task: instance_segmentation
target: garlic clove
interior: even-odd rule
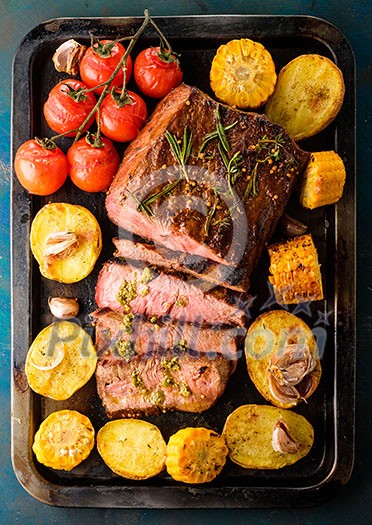
[[[306,225],[290,216],[285,212],[280,220],[279,226],[282,233],[287,237],[293,237],[297,236],[302,235],[308,230]]]
[[[45,241],[44,254],[45,257],[51,257],[60,259],[64,259],[68,257],[73,254],[76,250],[78,246],[78,241],[77,236],[74,232],[64,231],[59,232],[55,232],[50,234]]]
[[[55,52],[52,58],[54,65],[56,70],[60,72],[64,72],[71,75],[77,75],[79,72],[79,65],[82,58],[86,50],[86,46],[79,43],[73,39],[69,39],[60,45]]]
[[[285,347],[284,352],[280,352],[280,356],[276,355],[270,360],[269,371],[280,385],[289,386],[297,385],[309,374],[316,368],[317,362],[311,353],[308,345],[289,344]]]
[[[274,427],[272,435],[272,446],[274,451],[281,453],[294,454],[299,452],[300,448],[300,444],[297,442],[290,436],[289,429],[282,416],[280,416]]]
[[[268,379],[268,386],[273,399],[282,404],[287,405],[289,404],[295,406],[300,401],[301,397],[298,391],[295,386],[291,385],[285,385],[279,383],[274,375],[270,373]]]
[[[49,308],[54,317],[61,319],[69,319],[73,318],[77,316],[79,311],[79,307],[78,300],[74,298],[60,297],[49,297],[48,302]]]

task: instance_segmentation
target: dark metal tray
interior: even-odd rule
[[[276,471],[245,470],[228,461],[221,475],[211,484],[192,487],[175,482],[165,472],[147,481],[128,481],[113,474],[104,464],[95,449],[85,462],[69,473],[45,468],[36,461],[31,448],[34,434],[40,423],[50,412],[64,408],[77,409],[89,416],[97,431],[107,420],[96,392],[94,378],[68,401],[56,402],[36,395],[29,389],[24,371],[24,364],[29,345],[38,332],[53,320],[47,308],[48,295],[71,294],[82,299],[79,321],[87,331],[94,331],[87,316],[94,308],[94,288],[99,268],[113,253],[111,238],[117,231],[105,216],[104,195],[87,194],[67,184],[50,198],[30,197],[13,175],[12,202],[12,456],[15,473],[26,490],[37,499],[52,505],[82,507],[215,508],[312,506],[329,499],[350,477],[354,458],[355,318],[355,84],[353,53],[343,35],[325,20],[304,16],[213,16],[157,17],[158,23],[181,56],[185,81],[210,93],[208,76],[211,60],[218,46],[234,38],[246,37],[262,42],[271,52],[278,70],[291,59],[303,53],[318,53],[332,58],[343,71],[346,87],[344,104],[335,122],[315,137],[301,143],[302,148],[311,151],[336,149],[345,161],[347,174],[344,196],[338,204],[307,212],[299,207],[295,197],[289,205],[291,214],[308,224],[319,253],[326,300],[289,309],[304,319],[313,329],[321,346],[323,374],[319,387],[311,399],[295,409],[311,422],[315,430],[315,443],[308,456],[292,466]],[[48,21],[34,28],[20,44],[14,60],[13,78],[12,149],[14,154],[21,143],[35,136],[51,136],[42,117],[42,106],[50,89],[62,77],[54,69],[51,58],[57,46],[70,37],[88,43],[90,30],[97,36],[111,38],[132,34],[140,22],[141,18],[67,18]],[[88,278],[74,285],[64,285],[43,279],[29,249],[29,232],[32,219],[41,206],[52,200],[83,204],[96,215],[104,233],[104,248],[94,271]],[[224,394],[213,408],[203,414],[170,413],[148,419],[159,426],[166,439],[183,426],[208,426],[220,432],[228,414],[239,405],[252,402],[265,403],[249,380],[243,357]],[[275,305],[270,296],[267,285],[267,261],[263,255],[253,292],[257,297],[251,310],[252,317]],[[135,51],[157,43],[156,34],[149,29],[140,40]],[[59,145],[66,149],[72,139],[65,139]]]

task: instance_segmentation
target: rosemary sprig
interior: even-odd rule
[[[186,126],[184,129],[181,146],[180,146],[179,142],[176,137],[172,133],[167,130],[165,133],[166,138],[171,147],[173,153],[182,170],[184,176],[187,182],[190,182],[186,169],[186,165],[191,153],[192,147],[192,131],[189,135]]]
[[[146,215],[150,218],[155,215],[153,211],[147,204],[142,201],[141,201],[131,192],[127,189],[126,191],[128,192],[135,201],[137,205],[137,209],[142,212],[146,213]]]
[[[256,196],[258,192],[257,182],[258,176],[258,168],[260,164],[263,164],[269,161],[271,162],[280,160],[284,149],[284,141],[283,134],[279,133],[275,138],[269,139],[266,134],[260,139],[256,145],[251,146],[251,148],[255,153],[255,163],[247,183],[243,197],[243,202],[247,199],[250,194]],[[264,157],[261,156],[264,151]]]
[[[226,216],[222,218],[213,220],[212,222],[212,226],[217,226],[219,230],[223,228],[228,227],[231,221],[231,219],[229,215]]]
[[[177,179],[172,182],[167,184],[159,191],[155,192],[142,201],[133,196],[135,198],[138,205],[138,210],[143,211],[152,215],[153,216],[155,215],[151,207],[152,204],[159,199],[172,192],[179,183],[181,179]]]
[[[202,143],[199,149],[198,155],[199,154],[200,155],[211,140],[213,140],[219,137],[217,130],[210,132],[205,135]],[[239,121],[236,121],[231,124],[223,127],[224,132],[225,132],[233,128],[238,122]]]
[[[225,151],[225,152],[229,152],[230,148],[225,132],[223,125],[222,125],[219,111],[219,107],[217,104],[216,113],[216,129],[219,140],[222,147]]]
[[[210,209],[207,216],[207,219],[204,226],[205,231],[205,235],[208,235],[209,233],[210,227],[212,223],[212,220],[216,212],[218,200],[217,195],[216,197],[213,204],[213,205]]]
[[[243,157],[240,151],[237,151],[229,160],[223,148],[222,144],[218,143],[218,149],[220,154],[226,170],[226,176],[230,193],[233,194],[233,187],[238,177],[241,172],[241,164],[243,160]]]

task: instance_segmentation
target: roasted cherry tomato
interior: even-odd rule
[[[97,102],[93,92],[81,93],[81,90],[87,89],[87,85],[80,81],[75,79],[67,79],[60,82],[52,88],[43,109],[45,118],[50,128],[59,134],[65,133],[72,130],[75,130],[81,126]],[[88,129],[94,120],[94,114],[85,127],[84,130]],[[67,133],[67,136],[75,136],[77,132]]]
[[[107,189],[112,181],[117,171],[120,161],[119,155],[112,143],[108,138],[102,137],[97,140],[94,136],[89,134],[85,137],[81,138],[70,147],[67,153],[67,157],[69,165],[69,174],[71,179],[76,186],[81,189],[88,192],[99,192]]]
[[[53,193],[59,189],[65,182],[68,172],[68,164],[66,156],[60,148],[50,141],[40,141],[37,139],[33,139],[27,141],[20,146],[16,153],[14,164],[15,171],[21,185],[32,194],[45,196]]]
[[[145,123],[147,118],[147,108],[145,103],[141,97],[131,91],[127,91],[130,102],[126,102],[123,106],[116,100],[120,95],[120,93],[109,94],[104,99],[101,105],[100,112],[100,124],[102,133],[112,140],[119,142],[129,142],[135,138]],[[98,121],[98,112],[96,117]]]
[[[95,43],[87,49],[80,63],[80,75],[83,81],[88,87],[92,88],[107,81],[115,69],[125,53],[125,48],[118,42],[115,43],[111,40],[103,40]],[[110,89],[114,87],[122,86],[123,82],[123,67],[118,72],[110,85]],[[130,81],[133,65],[130,55],[127,60],[126,82]],[[99,95],[103,90],[103,86],[94,90]]]
[[[173,55],[167,58],[162,58],[164,55],[164,51],[161,51],[160,47],[152,47],[144,50],[136,57],[134,64],[134,78],[139,89],[146,95],[153,98],[162,98],[171,91],[171,89],[179,85],[182,81],[183,75],[178,59]]]

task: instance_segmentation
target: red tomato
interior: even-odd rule
[[[74,79],[67,79],[60,82],[50,91],[47,101],[45,102],[43,110],[45,118],[50,128],[54,131],[60,134],[79,128],[88,116],[96,103],[96,98],[92,92],[88,92],[81,96],[80,100],[74,99],[73,92],[82,89],[87,89],[87,86],[81,81]],[[84,131],[89,128],[94,120],[94,114],[83,130]],[[73,132],[66,135],[69,136],[75,136],[77,132]]]
[[[66,156],[61,149],[56,145],[53,150],[43,147],[37,140],[33,139],[27,141],[20,146],[16,153],[14,164],[15,171],[18,179],[21,184],[29,193],[44,196],[52,194],[60,188],[65,182],[68,172],[68,165]]]
[[[102,56],[96,51],[100,49],[100,45],[96,42],[93,47],[91,46],[87,49],[80,63],[80,75],[83,81],[91,88],[108,81],[108,80],[125,53],[125,49],[120,43],[116,43],[111,49],[110,53],[107,57]],[[116,87],[121,87],[123,83],[123,69],[120,69],[116,75],[109,88]],[[128,55],[127,62],[126,83],[130,80],[133,65],[131,57]],[[110,44],[112,40],[102,40],[99,44]],[[104,87],[100,87],[94,91],[98,94],[102,93]]]
[[[69,165],[69,174],[71,179],[76,186],[81,189],[88,192],[99,192],[107,189],[112,181],[117,171],[120,161],[120,156],[110,140],[104,137],[101,138],[102,147],[95,147],[85,136],[71,146],[67,153],[67,157]]]
[[[100,124],[102,133],[112,140],[119,142],[129,142],[135,138],[145,123],[147,118],[147,108],[145,103],[141,97],[130,91],[127,92],[132,102],[124,105],[120,107],[118,103],[111,94],[107,95],[102,102],[100,110]],[[98,112],[96,117],[98,121]]]
[[[146,95],[153,98],[161,98],[170,92],[171,89],[179,85],[182,81],[183,75],[178,59],[172,55],[173,60],[168,62],[161,59],[159,55],[160,51],[160,47],[152,47],[144,50],[139,54],[135,60],[134,67],[134,78],[139,89]]]

